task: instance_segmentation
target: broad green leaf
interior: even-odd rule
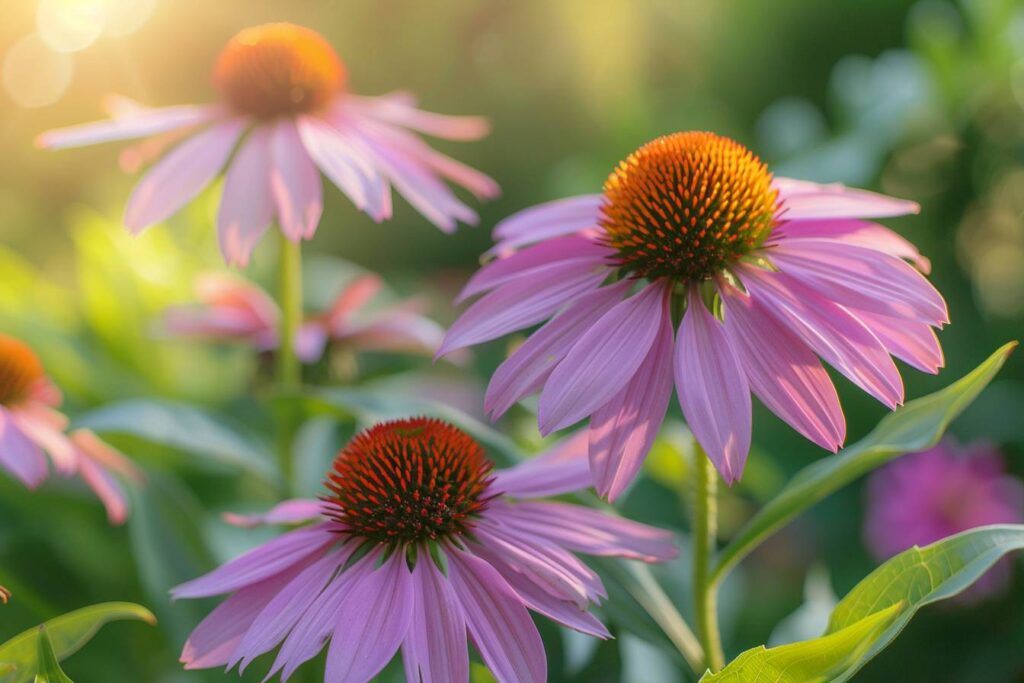
[[[842,450],[838,455],[825,457],[802,469],[781,492],[755,515],[719,555],[713,573],[714,581],[720,580],[724,574],[770,535],[817,502],[858,477],[905,453],[923,450],[937,444],[949,424],[975,399],[994,377],[1017,344],[1013,341],[1003,346],[970,373],[940,391],[912,401],[883,418],[873,431],[859,442]]]
[[[197,456],[191,462],[202,467],[214,467],[246,470],[272,482],[276,482],[274,459],[264,445],[239,433],[222,422],[203,411],[187,405],[166,401],[134,399],[108,405],[79,417],[75,426],[89,428],[100,434],[127,435]]]
[[[74,683],[61,668],[45,626],[40,626],[38,630],[37,647],[37,672],[33,683]]]
[[[93,637],[100,627],[109,622],[120,620],[140,620],[152,625],[157,622],[152,613],[144,607],[133,603],[111,602],[86,607],[49,620],[45,624],[56,658],[62,660],[75,653]],[[13,666],[15,670],[0,679],[4,683],[27,683],[32,680],[37,668],[37,648],[38,627],[34,627],[16,636],[0,646],[0,660]]]
[[[701,683],[821,683],[845,680],[847,671],[863,659],[873,640],[898,618],[902,605],[898,603],[856,622],[843,629],[817,639],[771,648],[760,647],[745,651],[717,673],[707,673],[700,679]]]
[[[837,633],[855,623],[883,612],[898,604],[905,605],[896,618],[872,638],[869,648],[847,677],[852,676],[860,667],[888,645],[903,629],[921,607],[954,596],[969,587],[1003,556],[1012,551],[1024,549],[1024,525],[994,525],[969,530],[942,540],[923,548],[913,547],[888,560],[855,586],[837,605],[831,616],[827,634]]]
[[[391,393],[366,389],[331,388],[318,392],[315,399],[333,410],[354,418],[366,426],[383,420],[415,416],[428,416],[445,420],[464,430],[505,462],[499,463],[506,466],[516,463],[525,457],[513,441],[503,434],[474,418],[454,408],[443,404],[411,399]]]

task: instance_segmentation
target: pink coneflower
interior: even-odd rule
[[[77,474],[95,493],[105,506],[111,523],[120,524],[126,519],[128,511],[126,496],[114,474],[136,482],[140,477],[138,471],[127,459],[87,430],[78,430],[66,436],[67,418],[55,409],[61,404],[61,394],[46,376],[42,365],[33,351],[19,340],[0,334],[0,467],[32,490],[49,477],[49,468],[44,453],[48,454],[58,474],[67,477]]]
[[[1007,473],[1001,453],[989,444],[978,443],[963,447],[948,439],[932,449],[904,456],[872,474],[867,487],[868,501],[864,526],[866,545],[878,560],[885,560],[915,545],[924,546],[966,530],[985,525],[1024,522],[1024,483]],[[1010,564],[1002,562],[995,565],[982,580],[973,585],[969,595],[975,598],[985,597],[1005,588],[1011,576]]]
[[[329,43],[316,31],[289,23],[273,23],[245,29],[229,41],[216,62],[212,78],[223,99],[214,105],[149,108],[118,98],[107,105],[113,119],[44,133],[38,144],[54,149],[136,138],[153,138],[128,155],[127,166],[139,165],[138,159],[159,155],[173,142],[187,137],[156,164],[138,184],[128,203],[124,221],[134,234],[174,214],[228,167],[217,221],[221,249],[227,262],[245,265],[256,243],[275,219],[286,237],[293,242],[313,238],[322,209],[322,189],[318,168],[361,209],[378,222],[390,217],[392,185],[425,217],[447,233],[454,230],[458,221],[475,223],[478,216],[445,185],[444,178],[462,186],[480,198],[496,197],[499,189],[492,179],[432,149],[416,133],[454,140],[477,140],[488,133],[487,121],[474,117],[451,117],[419,111],[412,97],[399,93],[377,97],[360,97],[347,91],[347,70]]]
[[[343,288],[327,312],[313,316],[299,329],[296,339],[296,353],[303,362],[312,363],[319,359],[328,343],[355,351],[381,351],[428,355],[436,349],[443,336],[443,330],[438,324],[421,314],[425,304],[420,299],[408,299],[388,307],[366,310],[381,289],[380,277],[371,274],[358,277]],[[209,273],[196,278],[195,292],[200,305],[172,306],[165,312],[163,329],[171,335],[209,341],[241,343],[259,351],[271,351],[278,347],[281,314],[278,306],[266,292],[256,285],[239,277],[221,273]]]
[[[498,368],[488,387],[485,407],[495,419],[526,395],[540,391],[538,420],[544,435],[590,417],[590,459],[600,493],[614,499],[635,476],[662,422],[675,384],[681,407],[692,431],[728,483],[742,474],[751,439],[751,393],[806,437],[833,452],[845,441],[845,419],[833,385],[818,356],[891,408],[903,401],[902,380],[889,354],[932,373],[943,363],[933,328],[948,321],[941,295],[904,258],[927,270],[927,263],[912,245],[888,229],[863,219],[917,212],[917,204],[858,190],[773,177],[759,159],[738,143],[711,133],[685,132],[656,139],[630,155],[607,179],[603,194],[574,197],[527,209],[495,227],[497,260],[483,267],[468,283],[460,298],[483,294],[449,330],[439,355],[549,320]]]
[[[196,598],[231,593],[191,634],[181,658],[188,668],[245,667],[257,657],[281,645],[268,678],[279,672],[285,680],[329,643],[324,681],[340,683],[369,681],[401,650],[408,681],[465,683],[469,677],[467,637],[500,682],[525,683],[547,680],[543,643],[529,614],[530,609],[584,633],[605,639],[609,632],[587,609],[605,595],[601,581],[572,551],[658,562],[676,554],[670,533],[577,505],[531,500],[538,496],[559,495],[590,486],[584,443],[574,438],[545,455],[510,469],[495,471],[478,443],[459,429],[438,420],[419,418],[382,423],[358,435],[338,455],[326,482],[328,492],[320,503],[310,502],[317,523],[288,533],[175,590],[175,597]],[[295,520],[294,508],[285,517]]]

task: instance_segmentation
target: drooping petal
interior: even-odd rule
[[[462,551],[454,550],[449,555],[450,580],[465,614],[468,628],[476,646],[488,667],[500,683],[544,683],[548,677],[543,642],[522,600],[494,568],[484,561]]]
[[[798,335],[812,350],[853,382],[892,409],[902,403],[904,395],[902,380],[897,369],[880,341],[864,324],[842,307],[818,295],[813,289],[784,273],[773,273],[754,267],[744,267],[740,271],[743,282],[752,295],[763,299],[777,319]]]
[[[491,488],[508,496],[524,498],[560,495],[588,488],[593,483],[588,460],[588,434],[584,429],[561,441],[543,454],[525,461],[511,468],[496,471]]]
[[[346,546],[337,551],[328,553],[299,572],[294,574],[290,581],[280,586],[273,597],[257,614],[253,615],[242,639],[230,656],[229,668],[239,664],[241,673],[256,658],[280,644],[302,616],[320,596],[324,589],[350,556],[350,548]]]
[[[290,499],[277,504],[265,513],[252,515],[245,515],[228,512],[221,515],[225,521],[235,526],[246,528],[268,525],[293,524],[319,519],[323,512],[323,503],[315,499]]]
[[[247,125],[247,121],[238,118],[220,122],[188,139],[176,147],[152,168],[136,186],[127,203],[124,220],[126,226],[133,234],[137,234],[147,227],[168,218],[194,197],[215,178],[224,166],[239,137]]]
[[[327,655],[325,680],[340,683],[367,683],[391,660],[405,638],[412,619],[415,596],[413,580],[407,565],[404,553],[396,552],[377,569],[362,576],[351,584],[346,598],[338,607],[335,618],[336,624]]]
[[[371,210],[372,170],[367,168],[346,138],[329,123],[316,117],[305,116],[298,119],[297,124],[299,134],[306,150],[319,169],[340,189],[344,192],[358,209],[365,210],[376,220],[381,220],[380,211]]]
[[[511,240],[518,246],[595,227],[604,201],[603,194],[578,196],[546,202],[521,211],[499,222],[495,227],[492,234],[496,241]]]
[[[322,186],[319,174],[300,137],[294,121],[290,119],[281,119],[274,128],[271,143],[272,163],[270,177],[270,187],[276,206],[281,229],[288,238],[294,242],[312,238],[319,223],[323,207]]]
[[[773,182],[773,186],[779,189],[779,198],[783,208],[783,216],[787,219],[864,218],[892,217],[918,213],[921,207],[915,202],[895,198],[863,190],[850,188],[840,184],[823,185],[815,183],[784,178],[776,178]]]
[[[68,422],[67,418],[59,412],[45,405],[37,403],[28,403],[7,411],[20,432],[36,445],[49,454],[57,473],[64,476],[71,476],[78,470],[79,460],[78,453],[64,431]]]
[[[573,259],[539,277],[523,282],[515,282],[496,289],[472,304],[450,328],[436,356],[440,358],[455,350],[495,339],[509,333],[535,324],[549,317],[561,308],[599,285],[609,274],[608,269],[588,259]]]
[[[673,334],[668,299],[664,296],[660,318],[660,328],[647,354],[634,375],[617,394],[593,413],[588,434],[590,467],[598,493],[614,501],[634,479],[651,447],[663,421],[671,398],[673,384],[672,379]]]
[[[478,294],[515,280],[529,278],[544,272],[541,268],[548,265],[579,257],[593,257],[596,261],[611,253],[608,248],[585,236],[579,235],[572,235],[565,237],[554,238],[529,247],[503,258],[497,259],[485,265],[472,276],[458,296],[455,303],[459,303]]]
[[[660,330],[665,311],[666,290],[661,286],[653,283],[630,298],[615,305],[580,338],[550,375],[540,396],[538,419],[541,432],[547,434],[570,425],[593,413],[619,393],[634,375],[646,357]]]
[[[876,336],[888,352],[914,367],[925,372],[936,374],[940,368],[944,366],[944,354],[933,329],[925,323],[896,319],[866,311],[850,309],[850,312],[863,322]]]
[[[751,389],[769,409],[806,437],[827,450],[836,451],[845,439],[845,419],[833,383],[813,352],[792,333],[780,324],[753,298],[729,286],[719,288],[723,299],[725,331],[743,367]]]
[[[121,455],[98,439],[91,431],[79,430],[71,435],[71,440],[78,452],[78,472],[82,479],[93,491],[104,505],[110,523],[117,525],[125,523],[129,511],[127,494],[113,475],[108,465],[110,458],[120,459],[122,464],[134,469]]]
[[[56,150],[114,141],[146,137],[182,128],[194,126],[210,121],[222,112],[216,107],[197,105],[181,105],[171,107],[148,109],[131,116],[126,116],[47,131],[37,137],[36,144],[40,147]]]
[[[841,304],[899,318],[907,318],[937,326],[948,323],[948,312],[941,294],[914,268],[900,259],[870,248],[822,240],[802,239],[782,241],[771,250],[770,259],[782,270],[814,287],[821,295]]]
[[[526,535],[539,537],[569,550],[600,556],[622,557],[650,562],[666,561],[679,555],[670,532],[579,505],[555,502],[523,501],[503,511],[502,522],[515,528]]]
[[[624,296],[631,285],[629,281],[620,281],[585,294],[579,297],[533,334],[497,368],[488,385],[484,401],[484,409],[494,420],[503,414],[525,396],[539,390],[554,368],[567,354],[577,340]]]
[[[923,274],[929,274],[931,266],[929,259],[923,256],[913,244],[894,231],[880,224],[854,219],[826,219],[824,220],[800,220],[786,221],[774,229],[768,241],[776,242],[782,239],[799,239],[803,238],[836,240],[875,249],[912,262]]]
[[[45,456],[39,447],[26,437],[17,426],[8,410],[0,406],[0,465],[26,486],[33,489],[39,486],[48,476],[48,470]]]
[[[171,591],[175,599],[206,597],[227,593],[257,582],[291,567],[336,541],[336,535],[327,524],[319,524],[312,527],[291,531],[249,551],[203,576],[180,585]]]
[[[242,144],[227,172],[217,218],[219,244],[225,260],[231,265],[246,266],[253,250],[272,222],[274,214],[274,201],[270,189],[271,161],[271,126],[257,126]]]
[[[327,318],[329,328],[335,329],[349,320],[353,314],[366,305],[380,292],[382,285],[381,278],[373,273],[359,277],[346,284],[342,291],[337,296],[331,306]]]
[[[469,664],[466,620],[452,586],[429,558],[422,558],[413,569],[414,594],[412,618],[402,650],[407,679],[408,683],[466,683],[469,679]]]
[[[696,440],[729,485],[740,479],[750,447],[752,410],[748,381],[735,351],[723,326],[709,311],[695,288],[691,288],[688,307],[680,326],[675,356],[674,373],[678,399],[685,418]]]
[[[474,141],[486,136],[490,130],[490,125],[486,118],[475,116],[456,116],[437,114],[416,109],[413,103],[406,102],[390,94],[379,97],[352,97],[348,105],[357,107],[362,111],[386,122],[398,125],[443,139],[463,141]]]

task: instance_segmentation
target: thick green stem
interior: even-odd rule
[[[717,606],[717,586],[711,581],[710,566],[715,549],[717,533],[717,473],[702,448],[697,443],[694,455],[693,477],[695,485],[693,504],[693,569],[694,599],[697,635],[704,651],[707,667],[713,672],[720,670],[725,664],[718,623]]]
[[[281,394],[293,394],[299,389],[301,381],[301,368],[295,347],[295,339],[302,320],[303,307],[302,298],[302,279],[301,246],[282,236],[280,250],[279,281],[279,304],[282,314],[280,332],[280,340],[277,361],[277,377]]]

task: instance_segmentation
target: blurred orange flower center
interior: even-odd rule
[[[44,370],[38,358],[30,348],[19,340],[0,334],[0,405],[7,406],[15,405],[27,398],[34,384],[44,376]]]
[[[221,53],[215,66],[213,78],[229,105],[239,112],[261,118],[295,115],[321,109],[344,87],[346,74],[345,67],[331,45],[316,31],[290,23],[272,23],[245,29],[231,39]]]
[[[489,476],[493,465],[485,456],[482,447],[470,436],[453,426],[435,419],[415,418],[382,423],[357,435],[337,456],[325,483],[332,495],[327,498],[329,515],[346,526],[353,535],[391,546],[444,539],[469,531],[473,518],[486,508],[488,499],[483,494],[492,480]]]
[[[605,243],[617,250],[620,267],[641,277],[685,281],[706,279],[763,242],[775,225],[778,193],[771,186],[772,177],[767,168],[749,149],[732,140],[709,132],[680,132],[653,140],[640,148],[619,164],[604,185],[605,204],[599,221]]]

